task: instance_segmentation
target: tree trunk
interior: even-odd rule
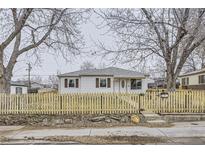
[[[10,93],[10,83],[11,79],[6,78],[8,79],[6,79],[4,76],[0,78],[0,93]]]
[[[10,87],[11,75],[7,73],[6,74],[6,70],[3,63],[3,50],[0,49],[0,93],[10,93]]]
[[[172,74],[168,74],[167,72],[167,90],[170,91],[174,91],[176,88],[176,77]]]
[[[173,68],[172,63],[171,65],[169,61],[167,64],[167,73],[166,77],[167,85],[167,90],[170,91],[174,91],[176,88],[176,78],[177,78],[174,71],[174,66]]]

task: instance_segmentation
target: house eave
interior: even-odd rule
[[[143,77],[131,76],[114,76],[114,78],[127,79],[145,79],[147,77]]]
[[[147,77],[143,76],[121,76],[107,75],[101,75],[103,74],[99,75],[95,74],[96,75],[86,75],[72,76],[57,76],[60,78],[66,78],[64,77],[73,78],[88,77],[110,77],[117,78],[132,79],[132,78],[139,79],[144,79]]]
[[[189,74],[179,75],[179,78],[190,76],[195,75],[199,75],[205,73],[205,71],[200,71],[202,72],[191,73]]]
[[[23,85],[15,84],[10,84],[10,86],[18,86],[25,87],[29,87],[27,85]]]

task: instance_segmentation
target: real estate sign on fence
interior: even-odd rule
[[[158,113],[183,113],[187,112],[192,113],[205,113],[205,91],[200,91],[180,90],[178,91],[165,93],[154,91],[147,92],[143,94],[131,93],[96,93],[62,94],[54,94],[50,93],[46,94],[36,94],[16,95],[0,94],[0,114],[59,114],[106,114],[131,113],[137,113],[142,110]]]

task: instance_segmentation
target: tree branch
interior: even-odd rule
[[[15,27],[16,27],[14,31],[10,34],[6,40],[0,44],[0,47],[2,51],[6,48],[9,44],[16,36],[21,30],[23,27],[27,19],[32,11],[32,9],[24,9],[24,11],[20,18],[18,22],[17,22]]]
[[[38,41],[37,42],[33,42],[33,44],[29,45],[26,47],[19,50],[18,53],[19,55],[27,51],[37,47],[46,40],[47,36],[48,37],[55,26],[56,25],[58,24],[61,19],[63,15],[66,10],[65,8],[60,14],[57,20],[54,22],[56,14],[55,13],[52,15],[48,31],[46,32],[42,38]]]

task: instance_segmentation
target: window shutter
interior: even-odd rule
[[[107,87],[110,88],[111,86],[111,78],[107,78]]]
[[[202,77],[203,76],[199,75],[199,84],[202,83]]]
[[[76,79],[76,88],[79,88],[79,79]]]
[[[96,88],[99,88],[99,78],[96,78]]]
[[[67,88],[68,86],[68,79],[64,79],[64,87]]]
[[[198,76],[198,80],[199,82],[198,83],[200,84],[200,76]]]

